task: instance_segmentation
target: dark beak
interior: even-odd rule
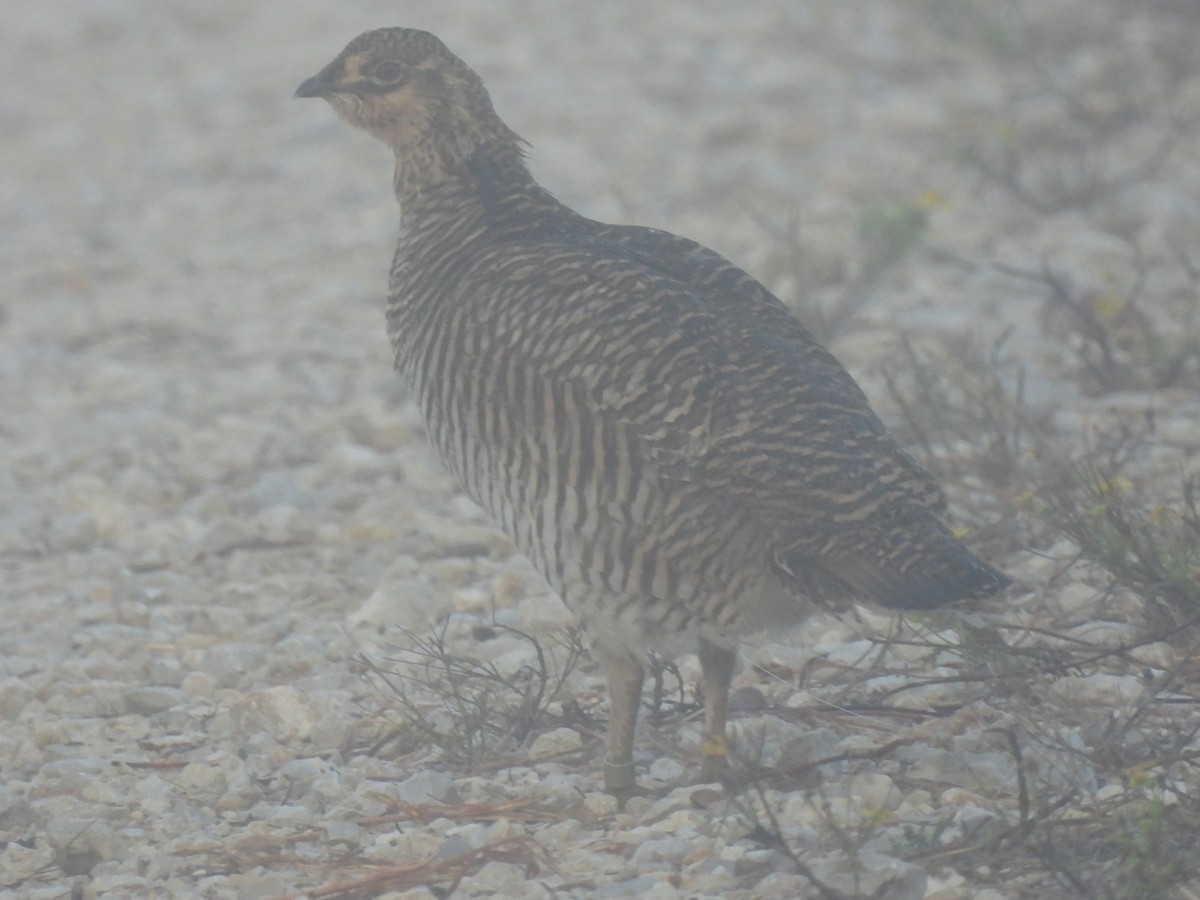
[[[295,92],[295,97],[301,98],[324,97],[339,90],[339,80],[343,72],[342,64],[340,58],[325,66],[319,73],[303,82]]]
[[[323,72],[308,79],[301,84],[296,91],[294,96],[298,98],[304,98],[321,97],[327,94],[330,90],[330,86],[324,78],[325,73]]]

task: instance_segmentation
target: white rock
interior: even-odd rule
[[[593,816],[603,818],[615,814],[617,807],[616,797],[605,793],[591,793],[584,798],[583,804]]]
[[[685,877],[680,889],[685,896],[707,896],[724,897],[736,883],[736,877],[727,864],[712,861],[712,865],[689,872]]]
[[[582,738],[576,730],[562,727],[538,736],[530,747],[529,756],[535,761],[542,757],[571,752],[582,748]]]
[[[223,771],[216,766],[205,763],[195,762],[187,765],[178,772],[177,782],[184,790],[215,795],[224,792],[226,784]]]
[[[852,668],[865,665],[871,658],[873,654],[879,654],[879,647],[876,642],[865,639],[861,639],[842,643],[828,644],[820,644],[813,648],[814,655],[818,655],[835,664]]]
[[[246,731],[264,730],[275,740],[284,744],[290,744],[306,739],[316,723],[318,714],[309,697],[299,690],[289,685],[280,685],[248,693],[229,710],[235,720]]]
[[[1070,705],[1087,704],[1095,704],[1115,708],[1127,708],[1138,701],[1145,691],[1145,684],[1137,676],[1103,673],[1097,673],[1089,675],[1069,675],[1057,679],[1051,684],[1050,689],[1060,701]]]
[[[404,863],[411,864],[418,859],[432,859],[436,856],[444,838],[418,830],[412,830],[405,834],[388,833],[374,835],[374,839],[362,854],[369,859],[378,859],[397,864]]]
[[[204,672],[192,671],[183,676],[180,687],[191,699],[207,699],[212,697],[217,687],[216,679]]]
[[[811,657],[811,650],[798,645],[778,643],[766,643],[751,648],[747,654],[748,659],[759,665],[779,668],[796,672],[801,672]]]
[[[679,837],[669,837],[661,839],[642,840],[633,852],[632,863],[642,869],[657,870],[665,868],[674,869],[688,855],[692,848],[691,842]]]
[[[33,808],[28,800],[30,788],[29,784],[25,782],[12,782],[5,785],[0,785],[0,827],[10,831],[22,830],[34,824],[36,820]]]
[[[1052,594],[1053,601],[1062,612],[1067,615],[1078,615],[1095,607],[1100,594],[1097,590],[1089,585],[1078,582],[1071,582]]]
[[[674,900],[682,896],[681,892],[669,882],[664,880],[660,880],[642,892],[639,896],[648,900]]]
[[[810,886],[808,880],[797,874],[785,872],[774,872],[761,879],[754,887],[754,897],[764,900],[795,900],[795,898],[804,897]]]
[[[380,587],[346,617],[346,626],[351,629],[371,629],[381,634],[398,626],[414,628],[427,619],[429,610],[436,608],[436,599],[426,583],[413,579],[406,579]]]
[[[275,506],[298,507],[304,500],[304,494],[295,480],[286,473],[274,471],[264,473],[248,488],[242,494],[243,505],[249,511],[261,511]]]
[[[130,688],[125,691],[125,700],[130,712],[146,716],[165,711],[186,703],[188,698],[187,693],[177,688],[153,686],[138,686]]]
[[[806,767],[820,759],[832,758],[840,752],[841,744],[837,734],[828,728],[819,727],[810,729],[799,729],[780,749],[776,767],[782,770],[799,769]],[[829,771],[840,771],[845,767],[842,763],[824,764],[815,771],[819,773]]]
[[[444,857],[461,854],[473,849],[481,848],[487,842],[489,829],[487,825],[480,823],[467,823],[447,828],[445,834],[448,842],[439,849],[439,855]],[[457,839],[457,841],[452,841],[448,839]]]
[[[57,553],[82,552],[92,547],[97,542],[99,530],[95,517],[89,512],[80,512],[59,517],[50,522],[46,534],[46,542],[51,550]]]
[[[55,862],[67,876],[86,875],[102,862],[117,858],[125,848],[125,842],[111,826],[96,818],[56,818],[46,824],[44,834],[54,851]]]
[[[672,900],[679,895],[679,891],[662,879],[653,875],[645,875],[599,886],[591,892],[591,897],[601,900],[608,898],[641,897],[653,897],[662,900]],[[690,885],[691,890],[700,890]],[[670,890],[664,893],[664,888]]]
[[[249,630],[246,613],[243,608],[222,604],[201,602],[201,604],[189,610],[190,614],[187,623],[190,632],[213,635],[227,641],[239,637],[245,636]],[[253,653],[252,647],[257,646],[252,642],[247,642],[244,650],[238,651],[239,654]],[[183,588],[186,597],[191,593],[186,586],[176,586],[176,590]],[[231,645],[225,644],[214,647],[212,652]],[[246,657],[242,662],[249,663],[254,657]],[[262,662],[254,662],[255,667]]]
[[[1139,664],[1163,671],[1167,670],[1176,662],[1177,654],[1174,648],[1168,642],[1156,642],[1135,647],[1129,653]]]
[[[353,443],[343,443],[336,447],[326,456],[326,460],[334,465],[340,472],[348,474],[368,473],[384,469],[389,466],[388,458],[372,448]]]
[[[811,861],[810,866],[815,876],[823,883],[854,896],[878,897],[882,900],[924,900],[927,879],[926,873],[919,867],[901,860],[860,849],[851,862],[838,853],[832,853]]]
[[[328,821],[324,825],[325,836],[330,842],[344,844],[356,849],[362,841],[364,833],[362,827],[353,822],[343,821]]]
[[[181,687],[184,678],[186,674],[180,660],[174,657],[159,656],[152,660],[147,671],[147,677],[152,685],[177,688]]]
[[[828,818],[821,803],[814,802],[812,798],[800,792],[796,792],[787,796],[782,810],[781,819],[794,827],[820,828]]]
[[[20,679],[13,677],[0,680],[0,718],[15,720],[22,710],[35,698],[36,694],[33,688]]]
[[[895,810],[904,797],[890,777],[882,773],[865,773],[855,776],[849,785],[859,803],[869,810]]]
[[[201,671],[213,678],[218,687],[236,687],[244,681],[248,673],[266,664],[267,656],[267,648],[261,644],[244,642],[230,642],[216,645],[208,651],[201,664]]]
[[[1071,638],[1088,643],[1104,646],[1113,646],[1137,643],[1139,636],[1139,627],[1128,623],[1104,621],[1092,621],[1073,627],[1066,632]]]
[[[454,779],[449,773],[427,769],[418,772],[396,786],[396,795],[401,801],[416,804],[427,804],[431,802],[448,800],[454,793]]]
[[[649,781],[668,783],[676,782],[684,776],[686,769],[682,762],[674,758],[668,757],[658,757],[649,765],[644,777]]]

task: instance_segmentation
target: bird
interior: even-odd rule
[[[818,609],[840,611],[859,601],[898,611],[929,609],[1003,592],[1010,579],[968,551],[943,520],[946,502],[938,483],[891,436],[852,376],[770,290],[714,250],[661,229],[595,221],[562,204],[530,175],[525,143],[498,115],[481,78],[434,34],[393,26],[365,32],[295,91],[298,98],[324,98],[345,121],[385,142],[395,154],[393,187],[401,212],[398,242],[390,270],[386,322],[399,376],[420,408],[430,441],[462,490],[489,514],[576,615],[606,678],[610,703],[603,788],[622,802],[639,791],[632,751],[642,689],[650,657],[697,653],[705,704],[700,781],[718,781],[728,772],[727,705],[739,647],[753,636],[794,626]]]

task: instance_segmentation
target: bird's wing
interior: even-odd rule
[[[471,325],[508,356],[505,381],[525,380],[524,403],[496,381],[488,404],[504,404],[526,451],[519,455],[541,467],[579,467],[591,472],[592,495],[579,498],[623,533],[657,536],[664,526],[684,527],[673,499],[684,495],[731,523],[753,520],[767,540],[762,549],[781,578],[800,593],[836,599],[850,592],[894,607],[921,608],[1001,588],[1004,577],[975,559],[938,520],[944,497],[933,479],[901,450],[872,411],[862,391],[845,370],[765,288],[709,250],[659,232],[631,236],[628,246],[590,235],[520,243],[488,256],[485,265],[459,282],[457,299],[484,298]],[[551,479],[563,491],[575,490],[576,478]]]
[[[781,524],[800,521],[819,511],[824,531],[902,510],[939,509],[944,502],[938,485],[901,450],[868,405],[865,395],[847,372],[769,291],[741,270],[701,245],[654,229],[599,225],[552,236],[506,256],[487,276],[508,286],[497,293],[513,297],[513,326],[524,332],[511,342],[552,381],[580,383],[596,414],[614,417],[633,430],[662,477],[701,483],[733,502]],[[518,307],[522,290],[543,291],[551,284],[562,305],[532,317]]]

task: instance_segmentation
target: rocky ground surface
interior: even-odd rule
[[[0,897],[531,897],[1198,897],[1194,646],[1151,621],[1155,600],[1087,559],[1087,540],[1046,514],[1046,459],[1086,455],[1124,464],[1080,515],[1110,522],[1116,495],[1144,497],[1158,524],[1194,525],[1182,486],[1197,469],[1200,246],[1200,13],[1188,0],[722,2],[663,4],[530,0],[255,4],[66,0],[8,10],[0,44]],[[380,306],[396,219],[386,150],[291,92],[360,31],[388,23],[431,29],[481,72],[506,120],[532,144],[532,169],[562,199],[597,218],[662,226],[708,242],[764,279],[822,333],[908,443],[944,477],[968,539],[1018,581],[1009,599],[975,615],[926,617],[905,626],[869,612],[813,620],[788,639],[751,648],[736,684],[739,788],[697,787],[696,662],[666,668],[638,744],[648,794],[619,813],[599,785],[606,698],[596,666],[573,650],[569,614],[446,478],[392,377]]]

